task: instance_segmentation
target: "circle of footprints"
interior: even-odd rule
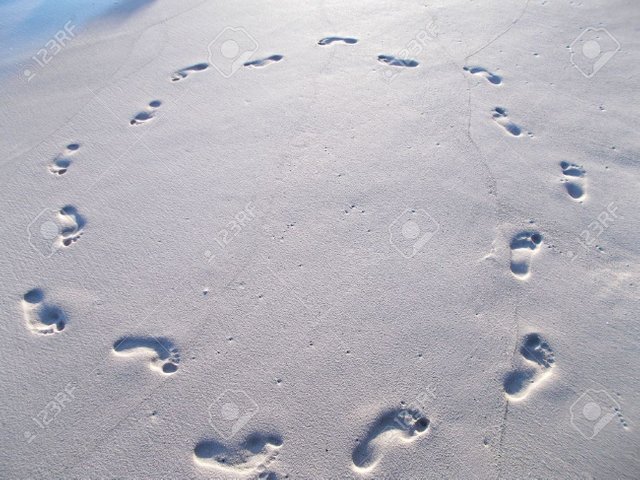
[[[508,399],[514,401],[525,399],[532,389],[548,377],[555,362],[554,354],[546,340],[542,336],[537,333],[530,333],[523,338],[520,344],[519,353],[521,357],[519,361],[520,365],[507,374],[504,380],[504,390]]]

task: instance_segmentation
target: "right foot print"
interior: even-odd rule
[[[171,81],[174,82],[180,81],[186,78],[191,74],[195,72],[205,71],[210,65],[207,63],[199,63],[182,69],[175,72],[171,75]]]
[[[401,408],[388,411],[380,416],[370,427],[368,432],[362,440],[358,440],[358,444],[352,454],[353,467],[356,471],[363,472],[372,471],[381,459],[384,451],[397,443],[411,443],[428,430],[430,423],[429,419],[417,411]]]
[[[177,371],[180,360],[180,356],[173,343],[168,340],[163,338],[145,337],[124,337],[114,343],[113,348],[115,354],[123,356],[151,355],[151,368],[166,374],[171,374]]]
[[[155,110],[161,106],[161,102],[158,100],[154,100],[149,103],[145,111],[140,112],[130,121],[130,125],[140,125],[146,123],[154,118]]]
[[[508,400],[517,401],[524,399],[532,389],[548,376],[555,362],[553,353],[547,342],[538,333],[532,333],[525,336],[521,343],[519,351],[523,358],[523,365],[510,372],[504,379],[504,388]]]
[[[416,67],[420,64],[416,61],[411,59],[403,59],[388,55],[378,55],[378,61],[382,63],[392,66],[403,67]]]
[[[487,79],[487,81],[495,85],[499,85],[502,81],[501,77],[481,67],[476,66],[474,67],[470,67],[464,66],[463,70],[467,71],[471,74],[481,76]]]
[[[511,253],[511,262],[510,267],[513,274],[517,279],[524,280],[529,277],[531,268],[531,258],[538,250],[542,241],[542,235],[536,232],[523,232],[514,236],[510,243]]]
[[[492,116],[494,120],[510,134],[514,136],[520,136],[521,132],[522,132],[521,128],[510,120],[509,119],[506,109],[501,107],[495,107]]]
[[[354,38],[348,37],[342,37],[333,36],[329,37],[325,37],[318,41],[318,45],[329,45],[335,42],[339,42],[347,44],[354,44],[358,42],[358,40]]]
[[[561,181],[565,184],[566,189],[571,198],[578,201],[582,201],[586,195],[584,184],[585,182],[584,177],[586,173],[582,167],[575,164],[563,161],[560,164],[562,169],[563,177]]]
[[[72,162],[69,157],[75,153],[79,148],[79,144],[68,144],[64,152],[57,155],[49,166],[49,171],[53,174],[58,175],[62,175],[66,173],[68,169]]]
[[[214,440],[205,440],[198,443],[194,449],[194,461],[199,465],[217,470],[222,473],[242,476],[255,475],[259,478],[270,478],[268,468],[276,459],[283,442],[279,437],[271,435],[253,434],[246,439],[239,447],[230,448]]]
[[[44,292],[39,289],[33,289],[23,295],[22,306],[25,320],[29,329],[34,333],[46,335],[60,332],[66,327],[66,316],[62,310],[57,306],[48,304],[44,302]]]
[[[264,67],[272,63],[279,62],[284,58],[283,55],[271,55],[271,56],[261,59],[245,62],[243,65],[246,67],[257,68]]]

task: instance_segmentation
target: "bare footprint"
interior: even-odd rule
[[[140,112],[130,121],[130,125],[140,125],[148,122],[153,119],[155,115],[155,111],[161,106],[161,101],[155,100],[150,102],[145,110]]]
[[[277,55],[272,55],[268,57],[251,61],[246,62],[243,64],[245,67],[256,68],[264,67],[272,63],[275,63],[280,61],[285,57],[282,55],[275,54]]]
[[[80,145],[76,143],[68,144],[63,152],[59,154],[54,158],[49,166],[49,170],[52,174],[57,175],[62,175],[67,173],[68,169],[72,162],[70,157],[79,149]]]
[[[175,72],[170,77],[172,82],[180,81],[186,79],[190,74],[206,70],[210,65],[207,63],[199,63],[182,69]]]
[[[537,333],[530,333],[523,338],[520,345],[519,352],[522,358],[518,367],[505,376],[504,383],[504,388],[505,394],[509,400],[518,401],[527,397],[531,390],[541,383],[550,373],[555,361],[553,352],[546,341]]]
[[[324,46],[326,45],[330,45],[336,42],[340,43],[351,44],[355,44],[359,41],[355,38],[347,37],[332,36],[323,38],[318,41],[318,45]]]
[[[529,277],[531,269],[531,258],[539,249],[542,239],[542,234],[535,232],[521,232],[512,238],[510,245],[511,251],[511,261],[510,265],[511,271],[516,278],[523,280]]]
[[[255,432],[237,447],[228,447],[214,440],[203,440],[194,447],[194,462],[201,466],[214,469],[222,473],[241,476],[256,476],[260,478],[270,478],[269,467],[276,459],[283,443],[282,439],[275,435],[267,435]]]
[[[491,83],[495,85],[500,85],[502,82],[502,78],[496,74],[490,72],[482,67],[476,66],[471,67],[465,66],[463,69],[473,75],[477,75],[482,77]]]
[[[60,333],[65,327],[67,322],[67,318],[65,314],[59,307],[49,304],[44,301],[45,295],[41,289],[32,289],[23,295],[22,304],[24,317],[28,327],[33,333],[45,335],[49,334]]]
[[[562,169],[563,177],[561,181],[564,183],[567,192],[571,198],[578,201],[582,201],[586,197],[585,178],[586,172],[582,167],[575,164],[563,161],[560,164]]]
[[[416,67],[420,64],[416,60],[399,58],[394,56],[386,55],[378,55],[378,61],[386,64],[392,66],[403,67],[407,67],[411,68]]]
[[[180,356],[178,351],[175,347],[172,342],[164,338],[146,337],[123,337],[114,343],[113,348],[114,353],[120,356],[126,356],[130,357],[142,355],[151,356],[151,368],[165,374],[171,374],[177,371],[180,360]]]
[[[521,128],[510,120],[508,116],[505,108],[501,107],[495,107],[492,116],[496,123],[505,129],[505,131],[514,136],[520,136],[522,132]]]
[[[391,448],[394,444],[405,443],[411,443],[428,430],[430,423],[429,419],[418,411],[402,408],[390,410],[382,414],[369,428],[368,432],[362,440],[358,440],[358,444],[352,454],[353,469],[361,473],[372,471],[381,459],[385,450]]]

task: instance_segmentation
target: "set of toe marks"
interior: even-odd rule
[[[494,73],[493,73],[482,67],[476,66],[464,66],[463,70],[473,75],[483,77],[489,82],[494,85],[500,85],[502,82],[502,77]]]
[[[367,472],[373,470],[387,450],[400,443],[410,443],[426,433],[430,426],[430,420],[419,411],[405,408],[395,408],[387,411],[380,415],[370,427],[362,439],[356,439],[356,445],[352,454],[353,469],[359,472]]]
[[[555,358],[552,350],[547,341],[539,333],[530,333],[523,338],[518,351],[521,357],[519,366],[505,376],[503,385],[505,393],[508,399],[516,401],[524,399],[534,387],[540,383],[547,375],[555,363]]]
[[[492,116],[495,122],[499,125],[509,134],[517,137],[521,135],[522,131],[521,127],[512,121],[511,121],[509,117],[506,109],[502,107],[495,107],[492,112]]]
[[[171,374],[177,371],[180,360],[179,352],[172,342],[165,338],[145,337],[123,337],[114,343],[113,348],[113,353],[119,356],[130,357],[145,356],[149,357],[151,361],[150,366],[153,370],[167,374]]]
[[[134,116],[130,121],[130,125],[134,126],[144,124],[152,120],[157,112],[157,110],[161,105],[161,100],[152,100],[148,105],[145,110],[141,111]]]
[[[561,181],[565,186],[567,192],[571,198],[577,201],[581,201],[586,197],[585,178],[586,172],[583,167],[575,164],[564,161],[560,162],[563,176]]]
[[[49,170],[51,174],[58,175],[64,175],[68,170],[72,162],[71,157],[80,149],[80,145],[76,143],[68,144],[64,150],[64,151],[55,156],[49,165]]]
[[[523,280],[529,277],[531,270],[531,260],[533,256],[539,249],[543,239],[542,235],[537,232],[530,232],[528,231],[519,233],[513,237],[510,243],[511,255],[510,267],[511,271],[516,278]]]
[[[43,290],[35,288],[29,291],[23,295],[22,304],[23,313],[27,326],[33,333],[43,335],[57,333],[61,332],[65,328],[67,321],[67,317],[63,310],[57,306],[49,303],[45,299],[45,294]]]
[[[222,473],[233,474],[242,476],[251,474],[260,476],[257,478],[270,478],[268,468],[276,459],[283,444],[282,439],[277,435],[254,433],[248,437],[238,446],[230,447],[214,440],[202,440],[194,447],[194,460],[197,465],[208,468],[214,469]]]

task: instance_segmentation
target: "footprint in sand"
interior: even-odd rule
[[[127,356],[132,357],[142,355],[151,356],[151,368],[165,374],[171,374],[177,371],[180,360],[180,356],[178,351],[172,342],[164,338],[146,337],[124,337],[114,343],[113,348],[114,353],[120,356]]]
[[[198,465],[216,470],[221,473],[240,477],[249,476],[260,478],[273,478],[273,474],[267,470],[276,459],[283,442],[281,438],[275,435],[269,435],[254,433],[236,447],[228,447],[214,440],[203,440],[194,447],[194,461]]]
[[[502,82],[502,78],[496,74],[489,71],[482,67],[476,66],[470,67],[466,66],[462,69],[473,75],[477,75],[482,77],[491,83],[495,85],[500,85]]]
[[[70,157],[79,149],[80,145],[76,143],[68,144],[63,152],[59,154],[54,158],[49,166],[49,170],[52,174],[57,175],[63,175],[67,173],[68,169],[72,162]]]
[[[250,68],[258,68],[268,66],[269,64],[278,62],[282,60],[285,56],[276,54],[265,58],[259,59],[254,60],[246,62],[243,65]]]
[[[510,120],[507,114],[507,110],[502,107],[495,107],[492,114],[493,119],[507,132],[513,136],[520,136],[522,132],[521,128]]]
[[[329,36],[322,39],[318,41],[318,45],[324,46],[333,44],[334,43],[356,44],[359,41],[355,38],[349,37]]]
[[[550,373],[555,361],[554,354],[546,340],[536,333],[530,333],[523,338],[520,345],[519,352],[522,357],[520,361],[520,365],[508,374],[506,376],[504,380],[504,390],[508,400],[517,401],[524,399],[534,387],[540,384]]]
[[[67,321],[67,317],[60,307],[45,302],[45,297],[44,292],[40,289],[32,289],[23,295],[22,304],[24,317],[28,327],[33,333],[45,335],[61,332],[65,328]]]
[[[567,192],[572,199],[579,201],[584,200],[586,193],[585,184],[586,182],[584,178],[587,172],[582,167],[575,164],[563,161],[560,164],[562,169],[563,177],[561,181],[565,186]]]
[[[416,67],[420,64],[416,60],[399,58],[394,56],[380,54],[377,58],[379,62],[384,63],[391,66],[402,67],[409,67],[411,68]]]
[[[363,439],[359,441],[352,454],[353,469],[361,473],[372,471],[381,459],[384,452],[395,444],[410,443],[426,433],[430,425],[429,419],[418,411],[400,408],[384,412],[371,426]]]
[[[175,72],[170,77],[172,82],[175,82],[183,80],[193,73],[203,71],[209,67],[209,63],[199,63],[182,69]]]
[[[513,237],[510,244],[511,252],[511,261],[510,265],[511,271],[516,278],[523,280],[529,277],[531,269],[531,257],[539,250],[542,240],[542,234],[535,232],[521,232]]]
[[[150,102],[145,110],[140,112],[130,121],[130,125],[140,125],[148,122],[154,118],[156,110],[161,106],[161,101],[157,100],[154,100]]]

